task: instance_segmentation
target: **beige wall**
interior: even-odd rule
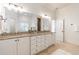
[[[79,45],[79,29],[78,31],[74,30],[78,27],[75,26],[79,26],[79,4],[72,4],[68,6],[58,10],[57,13],[58,11],[57,16],[57,22],[59,20],[63,20],[64,18],[65,22],[65,24],[64,22],[65,26],[65,40],[68,42]],[[59,39],[62,40],[60,39],[61,37],[61,35],[60,37]],[[55,33],[58,34],[58,33],[59,32]],[[62,35],[62,34],[63,33],[59,34]],[[72,24],[73,24],[73,25],[72,26]]]

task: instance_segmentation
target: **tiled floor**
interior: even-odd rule
[[[43,51],[37,54],[40,55],[52,55],[50,54],[56,51],[56,50],[61,49],[67,52],[68,52],[73,55],[79,55],[79,46],[73,44],[67,43],[56,43],[56,44]]]
[[[62,49],[57,49],[57,50],[51,53],[51,55],[72,55],[72,54]]]

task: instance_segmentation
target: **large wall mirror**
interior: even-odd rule
[[[3,21],[0,21],[1,26],[0,27],[0,33],[14,33],[23,32],[36,31],[50,31],[51,25],[51,20],[49,18],[43,17],[41,15],[41,18],[37,18],[39,17],[39,15],[31,13],[25,12],[21,12],[13,10],[14,9],[9,10],[9,9],[5,7],[4,10],[5,8],[5,13],[4,11],[6,20],[5,21],[1,20]]]

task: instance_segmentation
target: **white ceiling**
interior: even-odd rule
[[[67,6],[71,4],[68,3],[21,3],[20,5],[31,8],[35,8],[33,7],[38,8],[42,7],[40,8],[46,8],[52,10],[56,9],[57,8],[62,8]]]
[[[57,8],[62,8],[67,6],[71,4],[65,3],[52,3],[48,5],[52,6],[50,7]]]

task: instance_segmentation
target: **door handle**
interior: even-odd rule
[[[20,40],[15,40],[15,42],[19,41]]]

